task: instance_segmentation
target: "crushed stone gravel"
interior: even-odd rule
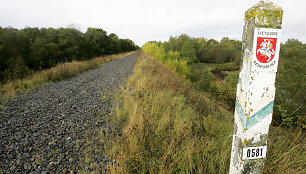
[[[83,156],[84,147],[88,140],[87,136],[89,132],[102,124],[96,120],[97,116],[102,116],[108,114],[114,105],[113,99],[108,96],[124,83],[131,74],[137,58],[138,52],[125,57],[109,62],[98,68],[90,70],[68,79],[56,82],[52,84],[37,88],[29,92],[16,97],[13,101],[7,103],[5,108],[0,109],[0,173],[66,173],[79,170],[79,163]]]

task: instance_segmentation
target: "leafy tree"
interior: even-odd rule
[[[166,51],[171,51],[169,50],[178,51],[179,50],[178,47],[176,40],[176,38],[175,38],[171,36],[172,37],[170,37],[168,42],[164,42],[163,45]]]
[[[176,40],[177,50],[180,51],[186,42],[190,42],[190,43],[192,46],[193,47],[192,43],[192,39],[186,34],[181,34]]]
[[[207,55],[208,51],[207,43],[205,38],[194,38],[193,41],[196,54],[197,57],[200,62],[204,62],[208,59]]]
[[[84,45],[84,41],[83,34],[79,31],[75,29],[69,28],[60,28],[58,31],[58,48],[61,50],[62,54],[62,60],[59,60],[63,62],[74,60],[83,60],[86,55],[81,51],[82,46]]]
[[[223,44],[231,42],[230,41],[229,37],[223,37],[220,42],[220,44]]]
[[[119,39],[119,38],[115,33],[111,33],[109,36],[110,38],[115,39]]]
[[[94,57],[104,55],[106,55],[106,50],[109,45],[107,45],[108,43],[108,39],[106,31],[102,30],[103,29],[92,28],[88,28],[84,36],[85,38],[85,48],[87,51],[88,57]]]
[[[219,42],[214,39],[209,39],[207,42],[208,47],[209,46],[213,45],[217,45]]]
[[[181,56],[184,57],[188,58],[189,59],[189,63],[193,63],[198,62],[198,59],[197,59],[195,50],[192,43],[188,40],[185,42],[184,43],[180,51]]]
[[[18,78],[23,75],[29,73],[26,69],[24,62],[21,57],[26,48],[26,38],[18,32],[18,30],[11,28],[6,28],[2,29],[1,27],[0,38],[0,73],[0,81],[3,82],[16,78]],[[21,72],[24,70],[26,70],[27,71]]]

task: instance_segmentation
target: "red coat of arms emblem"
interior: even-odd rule
[[[256,56],[259,62],[260,61],[262,63],[269,63],[274,57],[276,52],[275,48],[276,49],[277,38],[268,38],[258,37],[257,39]]]

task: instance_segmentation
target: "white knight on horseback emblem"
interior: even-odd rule
[[[274,57],[276,52],[276,44],[277,38],[266,38],[258,37],[257,43],[256,54],[258,60],[262,63],[267,63],[271,61]]]
[[[261,53],[261,55],[267,56],[269,59],[266,61],[269,62],[271,61],[271,56],[274,55],[275,55],[275,49],[274,51],[273,46],[271,42],[271,39],[264,39],[262,43],[260,44],[261,48],[257,49],[257,53],[255,54]]]

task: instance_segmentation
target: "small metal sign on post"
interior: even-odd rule
[[[283,10],[271,2],[265,1],[261,1],[245,12],[245,23],[242,43],[243,51],[243,61],[239,78],[239,82],[237,86],[237,94],[235,108],[235,119],[230,166],[230,174],[250,173],[254,174],[263,173],[264,163],[267,153],[267,143],[269,127],[272,120],[272,116],[275,93],[275,80],[277,69],[279,56],[280,46],[281,29]]]

